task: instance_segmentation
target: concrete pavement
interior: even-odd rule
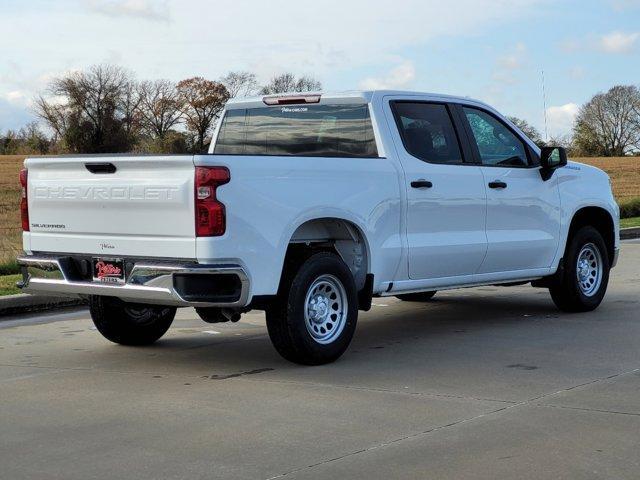
[[[595,313],[568,315],[557,312],[545,290],[522,287],[486,287],[438,293],[429,304],[406,303],[390,298],[375,299],[372,311],[361,315],[353,345],[340,361],[323,367],[301,367],[283,361],[270,346],[261,312],[248,314],[237,324],[204,324],[192,310],[181,310],[170,332],[152,348],[128,348],[107,343],[94,329],[85,310],[10,319],[0,323],[0,477],[10,479],[169,478],[174,479],[359,478],[375,479],[638,478],[640,467],[640,242],[624,243],[619,265],[614,271],[605,302]]]

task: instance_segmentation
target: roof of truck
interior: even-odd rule
[[[255,107],[265,107],[264,97],[295,97],[320,96],[320,103],[326,104],[331,102],[348,103],[369,103],[376,97],[381,96],[418,97],[422,99],[438,101],[452,101],[476,104],[491,107],[483,102],[468,97],[443,94],[412,91],[394,90],[351,90],[347,91],[327,91],[305,92],[292,92],[250,97],[230,99],[226,106],[227,109]]]

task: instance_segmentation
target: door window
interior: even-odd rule
[[[527,167],[529,164],[525,146],[522,140],[518,137],[503,123],[488,113],[475,108],[463,107],[464,112],[473,133],[474,138],[478,148],[482,164],[486,166]]]
[[[408,153],[422,160],[432,163],[459,164],[463,161],[456,133],[446,106],[441,104],[401,102],[394,102],[393,109],[397,124],[405,147]]]

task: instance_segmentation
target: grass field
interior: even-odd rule
[[[640,157],[621,157],[599,158],[574,158],[570,160],[595,166],[607,172],[612,180],[614,194],[619,204],[621,204],[632,199],[640,197]]]
[[[20,195],[20,188],[18,176],[25,156],[0,156],[0,266],[9,259],[14,258],[21,249],[21,231],[19,207]]]
[[[0,276],[0,296],[17,294],[21,292],[16,286],[16,282],[22,280],[22,275],[14,275]]]
[[[640,227],[640,217],[632,217],[634,218],[629,218],[621,219],[620,222],[620,227],[623,228]]]
[[[21,233],[19,207],[20,189],[18,178],[18,174],[25,156],[0,156],[0,267],[10,259],[14,258],[21,249]],[[619,158],[576,158],[572,160],[596,166],[604,170],[610,175],[613,185],[614,193],[619,203],[624,203],[640,196],[640,157],[621,157]]]

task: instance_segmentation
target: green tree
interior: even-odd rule
[[[544,146],[545,142],[542,138],[540,133],[534,126],[530,124],[525,120],[514,116],[511,116],[507,118],[516,126],[531,140],[540,147]]]
[[[634,86],[615,86],[606,92],[597,94],[580,108],[579,112],[574,125],[574,144],[581,155],[607,156],[624,156],[640,148],[640,90]]]

